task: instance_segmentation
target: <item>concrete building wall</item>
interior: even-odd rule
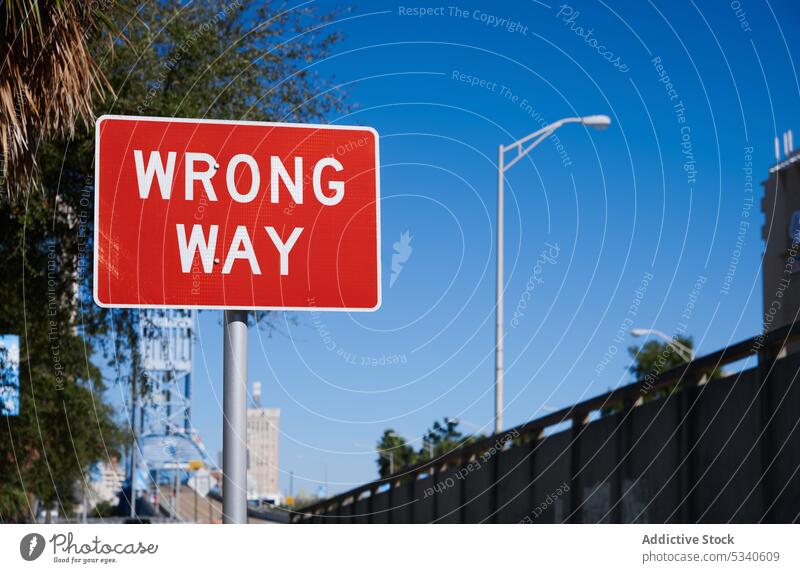
[[[280,500],[279,475],[279,426],[280,410],[276,408],[249,408],[247,414],[248,479],[248,494],[249,498]]]
[[[796,226],[792,231],[792,219],[800,214],[800,162],[788,161],[772,169],[767,180],[763,182],[764,196],[761,206],[765,219],[762,229],[762,239],[766,242],[763,261],[763,305],[765,316],[764,325],[766,330],[770,331],[790,323],[797,319],[800,306],[800,257],[797,252],[797,239],[794,245],[790,233],[799,231]]]

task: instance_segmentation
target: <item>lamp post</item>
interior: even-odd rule
[[[392,452],[379,451],[379,455],[384,459],[388,460],[389,464],[389,475],[394,475],[394,456]]]
[[[457,425],[463,425],[471,428],[477,431],[483,431],[486,427],[462,418],[454,418],[446,417],[445,420],[447,422],[451,422]]]
[[[688,362],[691,362],[694,358],[694,354],[693,350],[673,337],[671,337],[661,331],[654,329],[645,329],[635,328],[630,331],[632,336],[636,337],[645,336],[651,334],[663,340]]]
[[[603,130],[611,124],[611,118],[606,115],[588,115],[590,116],[564,118],[545,126],[539,130],[506,146],[499,146],[498,159],[497,247],[496,294],[496,332],[495,361],[495,408],[494,429],[495,433],[501,433],[503,426],[503,285],[504,209],[504,173],[529,153],[556,130],[565,124],[577,123]],[[516,154],[507,164],[505,160],[506,152],[516,149]]]

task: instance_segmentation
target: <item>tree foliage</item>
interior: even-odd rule
[[[650,340],[639,346],[630,346],[627,351],[633,360],[628,369],[636,381],[645,382],[645,392],[642,397],[643,401],[648,401],[668,396],[681,389],[676,381],[665,388],[657,389],[650,387],[655,380],[664,373],[688,363],[687,357],[676,349],[676,345],[667,341],[655,340]],[[691,336],[675,335],[672,340],[678,344],[693,352],[693,340]],[[623,407],[621,403],[609,403],[601,411],[601,415],[605,416],[619,413]],[[707,374],[709,379],[717,379],[723,377],[721,369],[715,369]]]
[[[21,334],[21,416],[2,421],[6,427],[0,434],[0,522],[30,519],[36,499],[48,507],[60,503],[68,514],[75,483],[80,482],[89,464],[118,454],[125,440],[112,407],[104,399],[104,374],[112,380],[118,395],[124,395],[129,384],[141,378],[141,358],[138,354],[138,315],[136,311],[100,309],[93,304],[91,267],[94,195],[94,125],[72,121],[70,129],[45,135],[43,126],[32,126],[32,134],[43,143],[27,150],[38,165],[36,193],[0,193],[0,255],[5,275],[0,284],[0,332]],[[80,49],[86,48],[105,79],[100,89],[88,90],[92,115],[113,114],[312,122],[324,120],[331,111],[340,109],[341,94],[314,73],[314,62],[325,57],[338,36],[329,27],[333,14],[316,14],[312,8],[286,9],[286,3],[233,1],[220,3],[203,0],[187,3],[156,1],[143,7],[130,0],[120,0],[109,14],[108,28],[123,33],[112,41],[95,33],[90,22],[84,26]],[[64,71],[63,83],[81,82],[77,68]],[[57,97],[53,98],[56,113],[67,113]],[[16,83],[8,90],[26,89],[16,80],[8,80]],[[45,35],[54,23],[42,20]]]
[[[108,18],[102,3],[79,0],[8,0],[0,4],[0,53],[4,54],[0,68],[0,155],[3,161],[0,176],[5,180],[7,192],[31,188],[37,173],[37,151],[43,138],[71,135],[78,120],[85,124],[92,120],[93,97],[101,96],[108,87],[85,39],[88,31],[109,33]]]
[[[376,447],[378,454],[376,461],[380,477],[386,477],[390,475],[390,465],[389,456],[393,456],[394,472],[399,472],[405,467],[440,457],[457,448],[482,438],[483,436],[463,435],[458,429],[458,421],[451,418],[444,418],[443,422],[435,421],[432,427],[427,430],[423,436],[419,450],[415,451],[407,442],[405,438],[399,435],[392,429],[385,430]]]
[[[0,255],[4,272],[0,287],[0,333],[20,334],[20,414],[2,419],[4,427],[0,434],[0,519],[7,522],[32,519],[37,500],[46,507],[56,506],[64,512],[71,513],[73,484],[82,481],[90,463],[118,455],[121,437],[112,409],[103,396],[105,388],[100,369],[91,360],[94,350],[88,328],[76,319],[74,300],[80,258],[73,255],[79,252],[80,233],[68,208],[54,209],[51,200],[46,197],[39,201],[8,200],[0,212]]]
[[[404,467],[414,463],[416,455],[412,447],[408,445],[405,439],[397,434],[393,429],[386,429],[376,447],[378,454],[377,462],[379,474],[382,478],[391,475],[391,469],[392,465],[395,472]]]
[[[457,429],[458,421],[449,418],[445,418],[442,423],[435,421],[432,427],[426,431],[423,437],[423,447],[420,453],[420,457],[425,456],[429,459],[433,456],[434,458],[448,452],[458,446],[463,442],[463,434]]]
[[[665,341],[655,340],[650,340],[639,346],[630,346],[627,351],[633,360],[629,370],[637,380],[643,380],[649,376],[654,377],[686,363],[687,359],[675,349],[674,345]],[[693,349],[693,338],[686,336],[676,335],[673,340],[689,349]]]

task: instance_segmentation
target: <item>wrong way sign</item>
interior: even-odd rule
[[[102,116],[96,123],[94,299],[102,307],[176,307],[241,309],[376,310],[381,304],[380,269],[379,155],[378,134],[372,128],[142,117]]]

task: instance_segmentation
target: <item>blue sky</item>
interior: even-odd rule
[[[799,14],[795,2],[742,2],[738,16],[733,3],[652,2],[576,1],[566,5],[531,1],[458,4],[461,13],[441,4],[365,2],[344,13],[333,26],[345,35],[326,61],[312,63],[311,70],[346,88],[349,112],[329,122],[375,126],[381,136],[383,307],[376,314],[296,314],[298,326],[276,313],[277,333],[253,330],[250,339],[250,379],[262,381],[262,404],[281,408],[281,484],[286,492],[290,470],[295,473],[295,490],[315,491],[326,473],[333,493],[376,477],[374,443],[389,426],[412,441],[445,415],[490,429],[493,415],[494,273],[497,149],[560,117],[601,113],[611,115],[614,124],[603,133],[572,124],[557,131],[563,151],[548,140],[506,174],[506,427],[629,381],[627,346],[635,342],[625,331],[632,326],[674,332],[683,322],[702,354],[755,334],[761,322],[761,185],[774,161],[773,137],[796,124],[800,90],[792,54],[797,54]],[[201,313],[195,365],[193,421],[212,455],[221,448],[222,335],[219,311]],[[390,288],[393,245],[408,230],[412,252]],[[742,250],[727,292],[722,289],[738,239]],[[744,170],[751,160],[755,195],[748,207]],[[671,95],[660,80],[657,57],[675,90]],[[407,13],[411,7],[436,9],[424,18]]]

